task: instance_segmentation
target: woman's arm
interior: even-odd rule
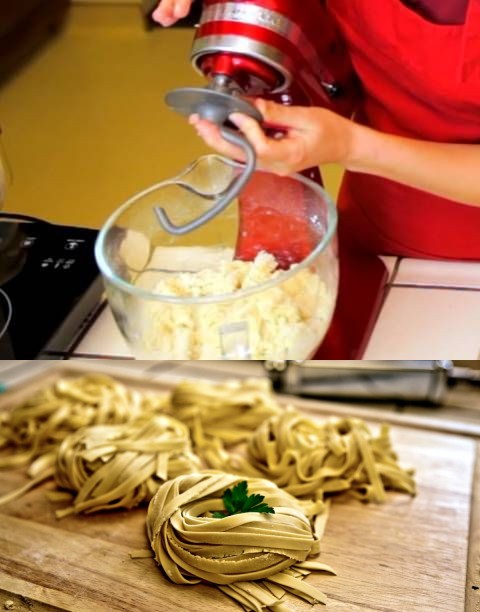
[[[283,175],[326,163],[337,163],[354,172],[362,172],[390,179],[443,197],[474,206],[480,206],[480,144],[446,144],[405,138],[382,133],[358,124],[323,108],[287,107],[257,99],[256,105],[264,117],[265,123],[285,127],[287,132],[282,140],[269,139],[256,121],[243,115],[232,115],[231,119],[253,144],[256,150],[260,167]],[[241,158],[241,152],[223,141],[216,127],[205,121],[193,116],[191,122],[208,145],[222,153],[237,158]]]
[[[362,126],[357,126],[356,133],[352,148],[349,169],[386,178],[462,203],[480,207],[480,144],[459,144],[441,143],[405,138],[382,133]]]

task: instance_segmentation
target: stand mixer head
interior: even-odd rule
[[[192,60],[194,68],[209,79],[215,89],[219,79],[225,81],[224,91],[233,95],[268,96],[275,94],[285,103],[310,104],[330,108],[344,115],[349,115],[352,111],[355,98],[355,87],[352,67],[334,24],[321,0],[238,0],[233,2],[226,0],[204,0],[201,20],[197,30],[192,50]]]
[[[234,112],[242,112],[262,122],[261,114],[243,96],[263,96],[287,105],[294,104],[324,106],[346,116],[352,114],[356,91],[352,67],[331,18],[320,0],[243,0],[204,0],[202,16],[194,40],[191,57],[194,68],[208,79],[206,88],[181,88],[167,94],[166,101],[170,107],[185,116],[196,114],[217,124],[226,140],[238,146],[245,152],[246,162],[243,170],[221,194],[207,195],[215,203],[210,210],[188,224],[177,226],[172,223],[163,209],[156,207],[155,211],[162,228],[172,234],[180,235],[196,229],[224,210],[232,200],[240,194],[254,172],[256,160],[255,152],[244,136],[228,127],[228,116]],[[305,172],[305,175],[323,184],[317,168]],[[259,249],[264,238],[259,236],[255,240]],[[268,234],[268,228],[263,227],[262,235]],[[248,219],[242,218],[241,224],[248,223]]]

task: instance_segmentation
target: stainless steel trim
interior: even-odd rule
[[[211,5],[204,10],[201,17],[200,25],[214,21],[231,21],[257,25],[275,32],[283,36],[290,38],[293,30],[303,36],[303,34],[296,24],[280,13],[254,4],[247,4],[235,2],[228,2]]]
[[[198,37],[194,42],[191,55],[193,67],[201,74],[198,64],[199,59],[205,55],[220,52],[218,51],[240,53],[261,60],[272,67],[282,76],[284,80],[273,92],[276,93],[286,90],[291,85],[292,79],[292,74],[288,67],[291,62],[287,56],[272,46],[257,42],[249,38],[235,35],[211,35],[213,36]]]

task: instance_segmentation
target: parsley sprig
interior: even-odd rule
[[[268,513],[274,514],[275,510],[264,502],[265,496],[258,494],[248,495],[248,486],[247,481],[242,481],[232,488],[226,490],[222,498],[226,510],[221,512],[213,512],[213,518],[224,518],[228,516],[249,512]]]

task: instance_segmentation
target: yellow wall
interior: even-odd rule
[[[185,121],[167,109],[163,102],[164,93],[171,88],[204,83],[190,68],[189,55],[192,31],[180,29],[145,31],[139,6],[129,5],[73,4],[65,29],[40,49],[36,56],[0,89],[0,122],[4,131],[4,141],[15,179],[7,196],[6,209],[42,217],[52,221],[97,227],[126,198],[146,186],[174,175],[188,163],[207,150]],[[327,189],[335,196],[340,178],[340,170],[333,167],[325,171]]]

